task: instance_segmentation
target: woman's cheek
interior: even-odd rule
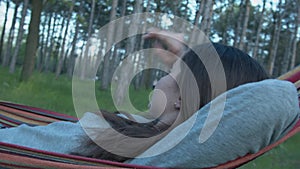
[[[150,110],[149,110],[151,114],[153,117],[154,118],[158,118],[165,110],[167,102],[167,98],[165,94],[162,90],[156,89],[153,92],[151,102]]]

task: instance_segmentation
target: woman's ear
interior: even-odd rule
[[[174,104],[174,106],[176,110],[180,110],[181,106],[181,97],[179,97]]]

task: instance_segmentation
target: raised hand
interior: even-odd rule
[[[156,48],[155,52],[157,56],[161,58],[165,64],[166,64],[171,67],[175,62],[182,54],[184,50],[184,35],[181,33],[176,33],[162,30],[155,28],[150,28],[149,30],[148,28],[148,33],[143,36],[144,39],[154,39],[153,48]],[[170,53],[172,54],[168,53],[168,52],[172,52]],[[165,50],[169,51],[167,52]]]

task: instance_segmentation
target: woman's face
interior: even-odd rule
[[[180,104],[180,93],[179,88],[176,82],[172,76],[171,75],[167,75],[160,79],[157,83],[154,90],[153,89],[152,97],[150,101],[150,107],[149,112],[150,110],[150,115],[154,117],[152,118],[157,118],[163,114],[165,115],[176,112],[179,112]]]

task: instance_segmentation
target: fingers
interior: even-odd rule
[[[177,40],[181,42],[185,41],[184,40],[184,34],[180,33],[176,33],[174,32],[161,30],[157,28],[150,28],[147,30],[147,34],[144,35],[143,38],[156,38],[162,41],[163,41],[167,42],[173,40],[171,41]]]
[[[173,53],[177,55],[180,55],[182,50],[184,49],[184,36],[182,33],[178,33],[166,31],[155,28],[149,28],[148,31],[149,32],[142,37],[145,39],[156,39],[158,42],[155,43],[161,43],[161,45],[155,44],[156,45],[155,47],[168,50]],[[164,48],[161,47],[163,46]]]
[[[156,38],[160,39],[161,33],[160,34],[161,30],[160,29],[154,28],[150,28],[146,31],[148,32],[142,37],[146,39],[149,38]]]
[[[155,28],[151,28],[146,32],[149,32],[142,37],[145,39],[153,39],[155,43],[152,43],[152,47],[156,48],[155,52],[157,56],[159,56],[164,62],[166,64],[171,67],[172,67],[173,64],[177,59],[183,53],[184,47],[184,36],[182,33],[178,33],[167,31],[162,30]],[[170,53],[166,52],[166,50],[170,52],[172,53]]]

